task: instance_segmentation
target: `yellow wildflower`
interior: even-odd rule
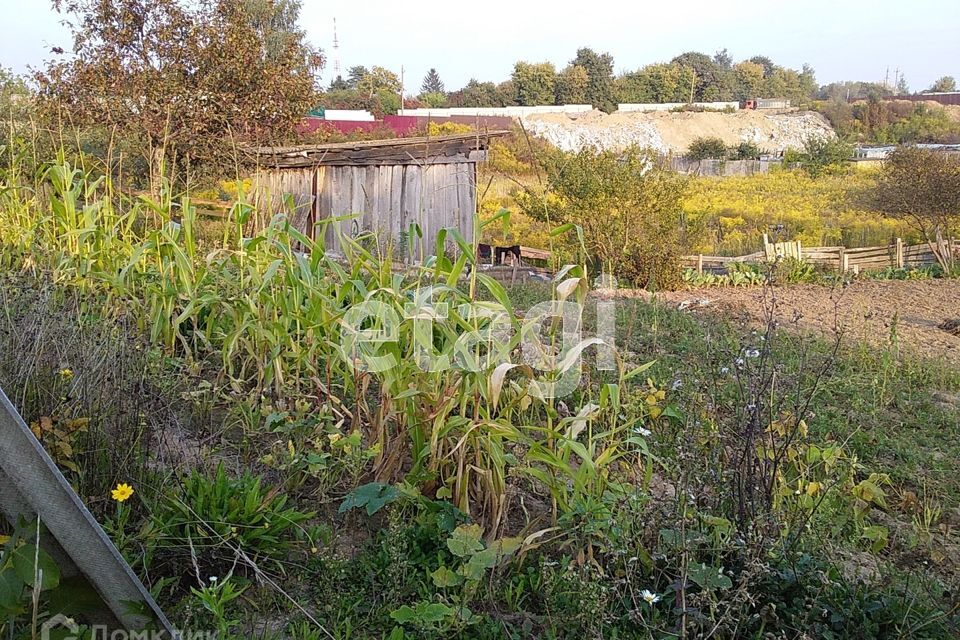
[[[125,483],[120,483],[112,492],[112,498],[118,502],[123,502],[130,498],[133,495],[134,491],[133,487]]]
[[[64,368],[59,371],[59,374],[62,378],[67,379],[72,378],[74,374],[72,370],[68,368]]]

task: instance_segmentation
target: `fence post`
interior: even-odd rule
[[[845,247],[840,245],[838,256],[838,270],[842,273],[846,272],[848,265],[848,258],[845,252]]]
[[[898,236],[896,239],[896,254],[895,259],[897,268],[900,269],[904,268],[905,264],[904,255],[904,247],[902,239]]]
[[[699,275],[703,275],[703,254],[698,254],[697,263],[697,270]]]

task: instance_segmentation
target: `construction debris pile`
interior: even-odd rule
[[[524,126],[534,134],[545,139],[562,150],[576,151],[588,146],[606,150],[620,150],[633,145],[650,148],[662,153],[685,153],[693,141],[702,137],[717,137],[730,146],[749,141],[768,153],[781,153],[786,150],[802,148],[806,140],[812,137],[835,138],[835,133],[824,117],[812,112],[759,112],[755,111],[717,112],[618,112],[607,114],[596,110],[587,113],[559,114],[534,114],[523,119]]]

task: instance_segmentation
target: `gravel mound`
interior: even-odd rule
[[[524,118],[524,125],[534,134],[545,139],[562,150],[576,151],[588,146],[606,150],[620,150],[633,145],[650,148],[662,153],[684,153],[695,139],[702,137],[718,137],[731,146],[744,142],[752,142],[765,152],[780,153],[788,149],[800,149],[809,137],[836,138],[835,134],[826,119],[814,112],[770,113],[751,111],[740,111],[732,113],[698,112],[604,113],[597,111],[582,114],[540,114]]]

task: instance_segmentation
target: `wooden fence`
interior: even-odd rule
[[[905,245],[899,237],[893,244],[883,246],[848,248],[842,246],[804,247],[798,242],[769,243],[764,236],[764,251],[736,257],[698,255],[681,258],[682,265],[696,270],[700,273],[709,272],[726,273],[729,265],[735,263],[748,263],[771,262],[780,257],[793,258],[842,272],[855,272],[893,268],[914,268],[939,264],[931,244]],[[960,242],[953,240],[950,245],[954,254],[960,254]]]

